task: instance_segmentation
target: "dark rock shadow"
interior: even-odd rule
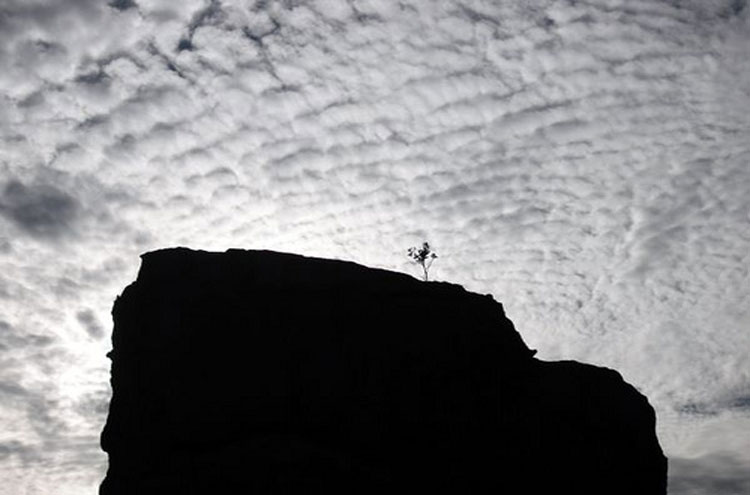
[[[109,470],[100,490],[103,495],[285,493],[466,493],[650,495],[666,493],[666,462],[655,434],[655,414],[647,400],[614,371],[574,362],[543,362],[535,359],[496,300],[445,282],[421,282],[409,276],[344,262],[263,251],[200,252],[179,248],[145,254],[139,276],[115,302],[112,362],[113,397],[101,444],[110,456]]]

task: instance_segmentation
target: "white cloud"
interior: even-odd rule
[[[68,425],[60,437],[37,431],[29,410],[8,409],[13,428],[0,446],[0,467],[15,492],[46,493],[51,485],[78,495],[94,484],[104,462],[95,445],[104,411],[80,405],[106,394],[106,340],[91,339],[108,326],[111,300],[136,274],[139,252],[176,243],[202,248],[259,247],[345,258],[382,267],[410,270],[405,248],[429,240],[441,255],[431,273],[497,295],[529,343],[545,358],[574,358],[615,367],[650,397],[662,419],[659,430],[671,455],[696,458],[692,441],[707,444],[702,428],[715,423],[717,439],[730,438],[747,412],[741,405],[750,386],[748,249],[750,92],[749,17],[743,1],[637,1],[553,2],[549,6],[475,0],[461,2],[321,1],[295,5],[289,2],[45,1],[4,2],[0,16],[0,193],[0,248],[4,379],[35,396],[40,410]],[[721,440],[694,460],[710,468]],[[733,459],[746,447],[733,445]]]

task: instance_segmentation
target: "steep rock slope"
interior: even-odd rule
[[[101,443],[111,462],[100,491],[103,495],[291,493],[449,493],[666,494],[666,463],[655,434],[655,415],[647,400],[614,371],[574,362],[543,362],[535,359],[497,301],[448,283],[421,282],[409,276],[348,263],[273,252],[232,250],[220,254],[178,248],[145,253],[137,280],[118,298],[113,309],[112,400]]]

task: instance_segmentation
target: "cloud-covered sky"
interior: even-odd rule
[[[221,250],[231,247],[266,248],[349,260],[419,274],[405,256],[407,247],[429,240],[439,254],[431,275],[495,295],[541,359],[576,359],[615,368],[649,397],[658,414],[660,440],[671,459],[671,494],[745,494],[750,484],[750,141],[750,8],[744,0],[570,0],[565,1],[219,0],[4,0],[0,5],[0,413],[0,494],[94,494],[107,463],[97,444],[109,400],[107,353],[112,300],[136,275],[140,252],[172,245]]]

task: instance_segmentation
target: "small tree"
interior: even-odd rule
[[[416,263],[422,267],[423,273],[423,280],[428,282],[428,275],[429,269],[434,261],[437,257],[437,254],[432,251],[428,243],[429,242],[423,242],[421,248],[413,247],[409,248],[407,252],[409,257]]]

